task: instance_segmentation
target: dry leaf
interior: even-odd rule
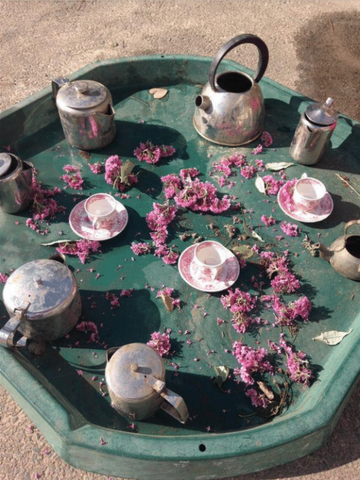
[[[282,162],[276,162],[272,163],[269,163],[265,164],[265,167],[270,170],[277,171],[279,171],[287,168],[293,165],[294,165],[294,163]]]
[[[340,343],[344,337],[351,333],[352,332],[352,328],[347,332],[341,332],[333,330],[334,331],[329,331],[321,333],[319,336],[313,338],[313,340],[317,340],[322,342],[328,345],[336,345]]]
[[[174,310],[173,300],[172,299],[169,295],[165,294],[161,294],[160,297],[162,300],[164,304],[167,311],[170,312]]]
[[[265,242],[260,235],[259,235],[254,231],[252,231],[251,234],[252,237],[259,241],[263,243],[265,243]]]
[[[129,160],[127,160],[121,167],[120,175],[121,177],[121,182],[126,185],[130,185],[128,178],[132,171],[135,165],[134,163]]]
[[[161,99],[165,97],[167,95],[168,91],[167,89],[161,88],[151,88],[149,91],[150,94],[156,99]]]
[[[265,395],[269,400],[274,400],[274,394],[272,390],[263,382],[261,381],[257,381],[257,383],[260,389]]]
[[[71,239],[60,239],[50,242],[46,243],[42,243],[39,245],[46,246],[51,246],[56,244],[69,243],[75,242],[77,240]]]
[[[225,366],[220,366],[218,367],[214,367],[214,369],[216,373],[216,377],[214,378],[214,382],[218,388],[222,391],[223,391],[222,386],[223,384],[227,379],[229,375],[230,371],[229,367]]]
[[[260,193],[265,193],[265,183],[262,178],[263,177],[257,176],[255,181],[255,185],[257,189],[258,189]]]
[[[244,259],[246,260],[252,257],[254,253],[254,251],[246,245],[239,245],[232,247],[231,250],[235,255],[239,255],[240,256]]]

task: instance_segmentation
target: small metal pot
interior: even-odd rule
[[[53,96],[56,100],[56,104],[65,136],[70,145],[77,148],[85,150],[90,150],[102,148],[111,143],[115,135],[115,113],[110,92],[105,86],[98,82],[89,80],[82,80],[69,82],[69,79],[60,78],[52,82]]]
[[[0,331],[0,344],[6,347],[25,346],[27,338],[42,342],[51,341],[62,337],[68,333],[77,323],[81,313],[81,300],[75,277],[64,263],[64,256],[56,255],[48,259],[42,259],[29,262],[21,266],[10,275],[4,287],[3,294],[3,302],[11,318]],[[23,336],[19,341],[14,340],[16,332],[20,332]]]
[[[32,169],[32,164],[23,161],[16,155],[8,153],[0,153],[0,209],[5,212],[13,214],[24,210],[30,205],[32,198],[32,180],[33,176]]]
[[[105,371],[106,382],[114,408],[123,416],[131,420],[141,420],[152,416],[161,408],[181,423],[185,423],[189,417],[187,408],[183,398],[165,387],[165,367],[162,358],[148,345],[140,343],[133,343],[107,350],[107,363]]]

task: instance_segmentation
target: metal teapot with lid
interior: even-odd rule
[[[208,81],[204,87],[201,94],[196,97],[195,102],[196,107],[193,119],[194,127],[201,136],[214,143],[227,146],[239,146],[255,140],[262,133],[265,112],[263,96],[258,83],[264,74],[268,64],[269,55],[267,45],[258,37],[251,34],[243,34],[232,39],[223,45],[213,60],[210,67]],[[257,70],[253,77],[237,71],[229,71],[215,75],[222,58],[235,47],[243,44],[252,44],[257,47],[259,55]]]
[[[24,162],[16,155],[9,153],[0,153],[0,209],[5,212],[13,214],[23,211],[30,205],[32,198],[32,189],[33,171],[32,166],[29,162]]]
[[[105,86],[98,82],[90,80],[86,80],[70,81],[64,78],[60,78],[52,81],[53,96],[56,102],[63,130],[66,138],[70,145],[79,149],[88,150],[99,149],[104,147],[111,143],[115,136],[115,113],[110,92]]]
[[[344,231],[344,235],[333,242],[329,248],[327,248],[321,243],[314,244],[314,248],[318,248],[320,257],[329,262],[336,271],[345,277],[356,281],[360,281],[360,236],[356,235],[346,235],[349,228],[355,225],[360,225],[360,220],[351,220],[345,224]]]
[[[63,255],[56,254],[48,259],[40,259],[29,262],[21,266],[10,275],[5,284],[3,291],[3,301],[6,309],[11,318],[0,331],[0,345],[7,347],[21,347],[26,345],[28,339],[40,342],[51,341],[62,337],[68,333],[77,323],[81,313],[81,300],[75,277],[65,264]],[[19,340],[18,332],[23,335]]]
[[[132,420],[141,420],[152,416],[161,408],[181,423],[185,423],[189,416],[185,401],[178,395],[165,387],[165,371],[164,362],[157,352],[147,345],[140,343],[133,343],[118,347],[111,348],[106,352],[107,363],[105,371],[106,382],[114,408],[123,416]]]

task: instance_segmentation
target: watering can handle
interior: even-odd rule
[[[235,37],[223,45],[220,49],[217,54],[214,58],[210,67],[209,76],[209,82],[212,89],[216,92],[215,81],[215,75],[218,67],[221,61],[227,53],[237,46],[250,43],[254,45],[258,48],[259,56],[258,64],[257,69],[254,75],[254,81],[259,82],[264,74],[267,67],[269,58],[269,54],[268,49],[266,45],[260,38],[255,35],[251,34],[244,34]]]
[[[346,234],[347,230],[352,226],[356,225],[360,225],[360,220],[352,220],[348,222],[347,222],[344,227],[344,244],[346,241],[347,236]]]

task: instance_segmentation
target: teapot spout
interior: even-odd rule
[[[212,103],[209,97],[205,95],[198,95],[195,100],[195,103],[196,107],[197,107],[205,111],[205,112],[209,112],[209,111],[212,107]]]
[[[329,262],[334,255],[335,252],[330,250],[323,245],[323,244],[319,242],[319,243],[313,245],[319,252],[320,259],[321,258]]]

